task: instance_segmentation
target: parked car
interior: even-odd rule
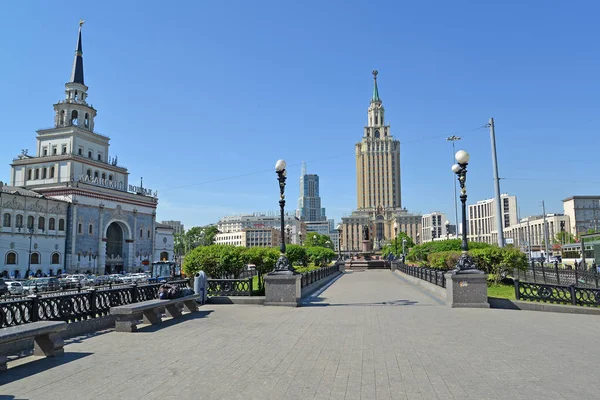
[[[23,293],[23,287],[21,283],[16,281],[8,281],[4,283],[6,283],[8,290],[9,293],[13,295],[22,295]]]
[[[70,284],[74,284],[75,286],[78,284],[82,284],[80,285],[85,286],[88,284],[88,280],[85,275],[81,274],[72,274],[74,275],[70,275],[65,278],[65,282],[66,282]]]
[[[123,283],[123,276],[120,274],[110,274],[112,275],[108,275],[109,279],[114,283]]]
[[[94,282],[95,285],[104,285],[108,284],[112,281],[110,277],[106,275],[98,275],[100,276],[96,276]]]
[[[9,293],[9,291],[8,287],[3,278],[0,278],[0,296],[3,296]]]
[[[30,294],[35,291],[42,292],[51,291],[55,291],[61,289],[60,281],[55,277],[46,277],[44,278],[39,278],[33,279],[26,281],[22,284],[24,294]]]

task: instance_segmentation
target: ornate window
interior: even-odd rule
[[[38,229],[43,231],[45,228],[45,218],[43,217],[39,217],[38,220]]]
[[[89,119],[89,113],[85,113],[84,124],[85,127],[88,128],[89,128],[90,124],[88,123],[90,122]]]
[[[140,229],[140,238],[143,238],[143,229]]]
[[[106,174],[104,173],[103,172],[101,176],[104,181],[106,178]]]
[[[53,217],[49,218],[49,224],[48,229],[50,230],[54,230],[56,229],[55,224],[55,218],[51,218]]]
[[[109,181],[112,181],[113,180],[113,176],[111,175],[109,175]]]
[[[86,172],[86,173],[88,177],[89,178],[93,177],[92,176],[91,168],[90,170],[89,168]]]
[[[58,253],[53,253],[51,257],[51,264],[60,264],[60,254]]]
[[[36,180],[39,179],[39,169],[35,169],[35,178]]]
[[[149,240],[150,236],[150,230],[147,230],[147,237]]]
[[[29,229],[33,229],[34,227],[34,217],[32,216],[28,216],[27,219],[27,228]]]
[[[80,222],[78,225],[78,233],[81,234],[82,234],[82,225]]]
[[[55,170],[55,168],[54,167],[50,167],[49,178],[54,178]]]
[[[10,265],[16,265],[17,263],[17,253],[12,251],[8,251],[10,252],[6,253],[5,260],[5,264]]]
[[[94,225],[90,224],[88,230],[88,234],[91,235],[93,234],[93,226]]]
[[[3,227],[11,227],[11,214],[9,213],[5,213],[3,217]]]
[[[27,178],[28,180],[32,180],[32,169],[28,169],[27,174]]]
[[[58,230],[60,231],[64,231],[65,229],[65,220],[63,219],[59,219]]]
[[[16,216],[16,222],[15,226],[18,228],[22,228],[23,226],[23,216],[24,215],[18,214]]]
[[[99,173],[100,172],[96,171],[94,173],[94,178],[99,178]]]
[[[33,264],[40,264],[40,254],[36,252],[35,253],[31,253],[30,263]]]
[[[92,155],[92,151],[88,151],[88,158],[91,158],[89,159],[93,158]]]

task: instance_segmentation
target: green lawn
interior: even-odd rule
[[[507,299],[515,300],[515,290],[514,285],[495,284],[488,286],[488,297],[506,298]]]

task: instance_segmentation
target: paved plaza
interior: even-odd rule
[[[201,312],[157,327],[148,326],[135,333],[102,332],[87,338],[67,341],[65,356],[56,360],[28,357],[9,362],[9,371],[0,375],[0,399],[363,399],[600,399],[600,374],[597,367],[600,359],[600,318],[596,316],[486,309],[450,309],[429,293],[404,281],[399,275],[386,269],[347,273],[299,308],[240,305],[209,305],[201,307]]]

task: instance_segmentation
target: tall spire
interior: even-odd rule
[[[372,72],[374,79],[374,87],[373,91],[372,102],[381,102],[378,91],[377,80],[378,71],[377,70],[373,70]]]
[[[83,59],[82,42],[82,34],[81,36],[82,25],[84,24],[84,20],[80,20],[79,25],[78,39],[76,51],[70,81],[69,83],[78,83],[84,85]]]

